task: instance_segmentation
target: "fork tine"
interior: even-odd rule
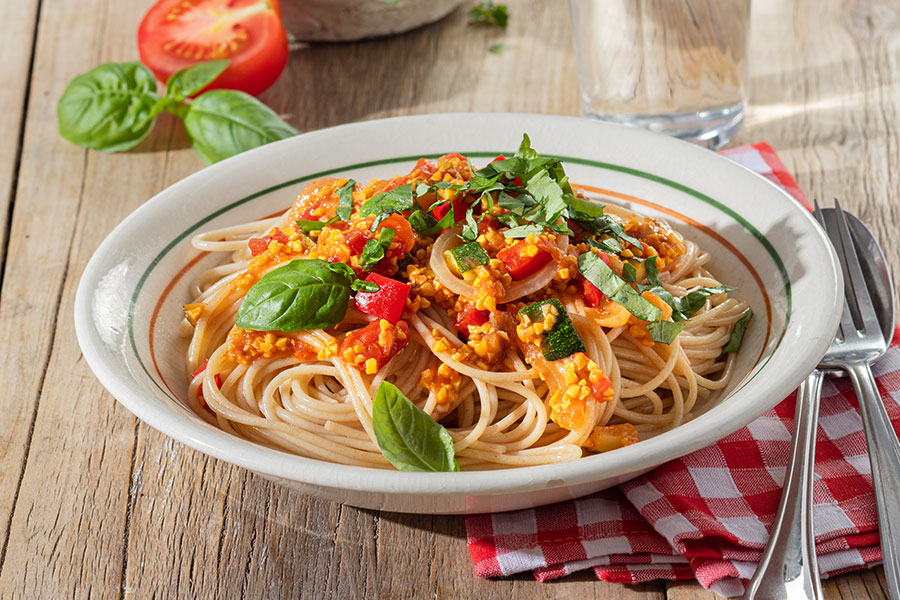
[[[861,318],[863,331],[867,333],[880,332],[880,327],[862,270],[858,259],[856,245],[853,240],[844,214],[837,199],[835,199],[835,213],[837,217],[838,229],[836,233],[840,236],[843,247],[850,281],[845,283],[845,289],[849,289],[849,294],[845,292],[845,296],[854,298],[858,314]]]
[[[845,340],[856,331],[856,327],[853,321],[852,315],[848,301],[849,285],[844,275],[847,271],[845,264],[845,251],[841,239],[834,239],[832,228],[826,221],[824,213],[819,206],[817,200],[814,200],[815,209],[814,213],[821,226],[828,236],[835,250],[841,265],[841,272],[844,279],[844,290],[843,306],[838,333],[840,339]]]

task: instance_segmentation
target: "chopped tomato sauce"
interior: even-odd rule
[[[267,250],[269,245],[273,240],[284,244],[288,242],[289,240],[288,236],[278,228],[274,228],[271,233],[260,238],[250,238],[248,245],[253,256],[257,256]]]
[[[346,363],[369,374],[373,374],[382,367],[409,342],[409,325],[404,321],[399,321],[394,325],[384,319],[377,319],[360,329],[348,333],[340,346],[339,353]]]

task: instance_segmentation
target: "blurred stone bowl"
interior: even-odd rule
[[[399,0],[396,4],[383,0],[281,0],[284,25],[288,33],[299,41],[349,41],[401,33],[441,19],[463,4],[466,0]]]

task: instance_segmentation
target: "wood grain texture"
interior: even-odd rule
[[[5,113],[0,117],[0,234],[8,227],[10,241],[0,252],[6,260],[0,308],[0,338],[5,342],[0,379],[8,393],[0,398],[0,598],[201,598],[600,598],[710,600],[714,596],[694,583],[624,586],[597,582],[589,572],[541,585],[525,575],[502,580],[480,580],[472,574],[462,518],[379,513],[316,500],[180,445],[137,421],[105,392],[84,363],[74,338],[71,306],[80,272],[99,243],[121,219],[154,193],[202,167],[175,119],[163,116],[150,136],[133,152],[117,155],[86,152],[58,139],[54,105],[69,79],[101,61],[135,59],[134,30],[149,0],[137,4],[112,0],[42,0],[37,18],[34,1],[0,6],[0,28],[13,28],[25,45],[38,17],[34,64],[24,123]],[[751,112],[735,144],[768,140],[812,198],[836,196],[875,227],[895,265],[900,263],[898,187],[898,113],[900,109],[900,11],[895,3],[754,0],[751,49]],[[508,31],[469,26],[461,9],[436,25],[391,38],[344,44],[307,45],[293,53],[286,73],[262,98],[302,131],[392,115],[473,110],[580,114],[578,88],[565,0],[509,0],[511,19]],[[883,573],[878,569],[839,577],[824,583],[827,598],[886,598]],[[3,56],[19,83],[0,93],[0,108],[25,104],[22,51]],[[9,152],[22,132],[20,166]],[[16,199],[11,222],[4,208],[10,196]],[[505,44],[499,55],[487,51],[497,41]]]
[[[37,10],[40,0],[24,0],[17,2],[0,3],[0,51],[3,57],[4,86],[0,86],[0,266],[4,262],[8,227],[8,216],[13,202],[21,139],[22,127],[28,95]]]

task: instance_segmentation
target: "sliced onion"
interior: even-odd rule
[[[462,223],[449,229],[438,237],[433,246],[429,264],[437,279],[441,284],[455,294],[474,299],[474,287],[461,278],[452,273],[446,263],[445,252],[462,244],[458,236],[463,227]],[[551,261],[541,270],[525,279],[511,284],[499,302],[504,303],[512,301],[540,290],[550,283],[555,275],[557,266],[555,261]],[[569,237],[565,235],[558,235],[556,241],[557,246],[564,255],[568,251]]]
[[[469,298],[474,298],[474,287],[452,273],[446,263],[445,256],[446,251],[462,244],[458,236],[464,224],[460,223],[438,236],[433,245],[429,265],[436,277],[438,282],[455,294]]]

